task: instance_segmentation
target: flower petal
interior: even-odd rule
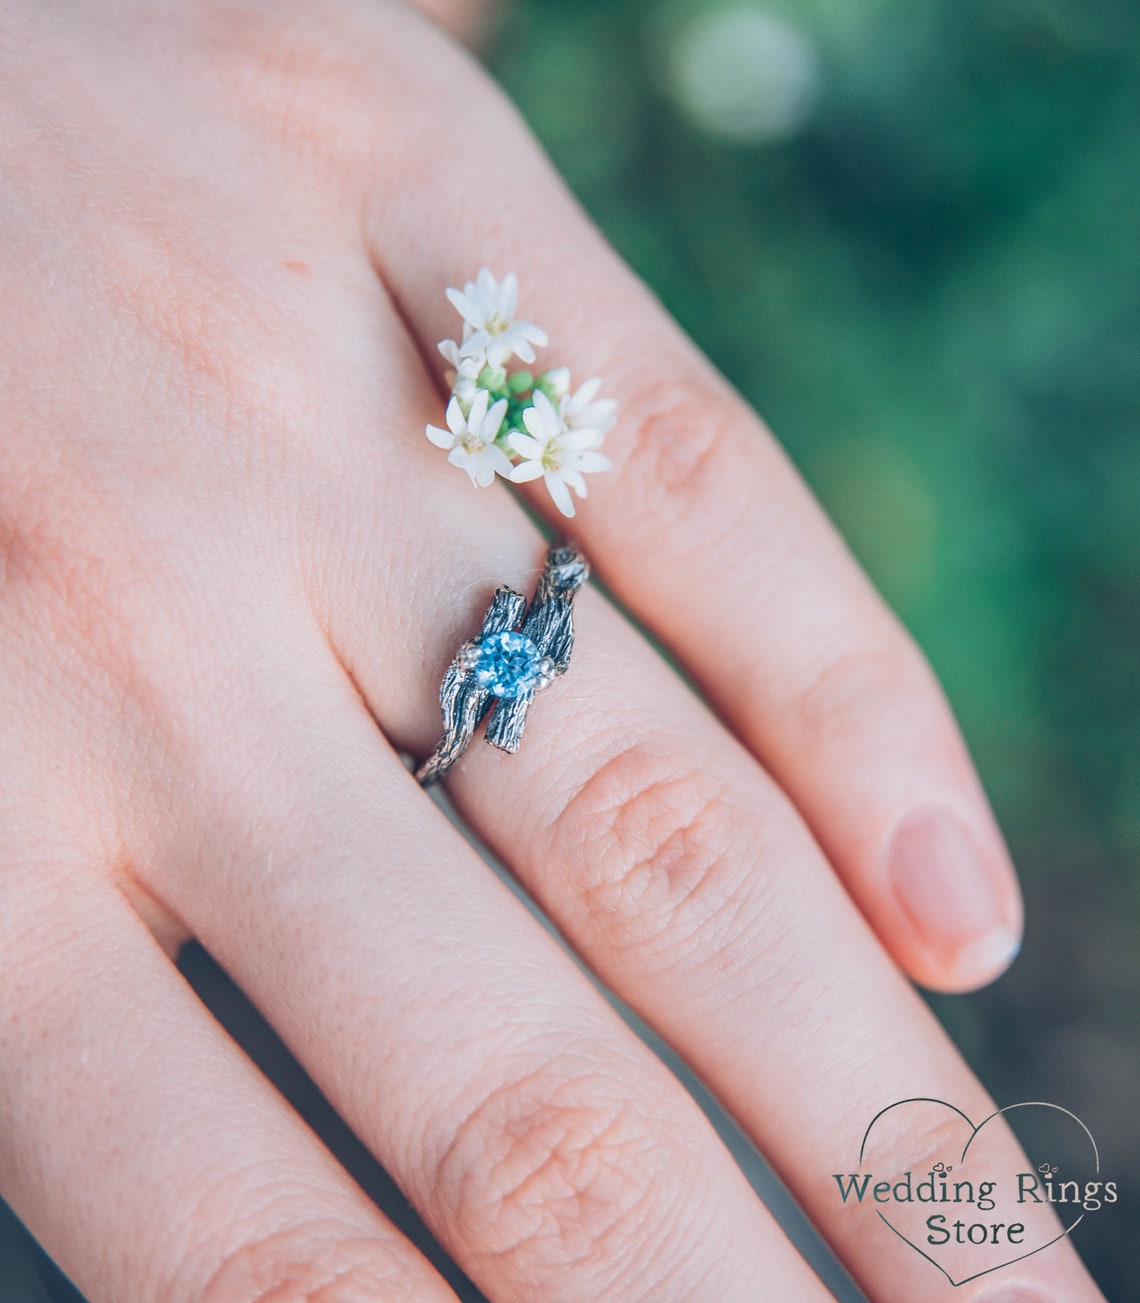
[[[507,320],[512,320],[517,310],[518,296],[518,278],[513,272],[507,274],[498,285],[498,309]]]
[[[470,454],[462,447],[458,445],[451,450],[448,459],[450,463],[465,470],[474,485],[476,481],[475,472]]]
[[[513,467],[510,472],[509,479],[515,483],[529,482],[542,477],[544,473],[544,469],[540,460],[527,460]]]
[[[486,450],[472,458],[472,477],[477,487],[485,488],[491,485],[496,477],[495,468],[485,456]]]
[[[494,444],[489,444],[485,450],[485,454],[488,463],[491,467],[493,474],[497,474],[505,478],[511,478],[514,468],[510,460],[500,447]]]
[[[454,434],[448,430],[444,430],[429,424],[426,428],[426,434],[429,440],[437,447],[448,449],[453,447],[455,440]]]
[[[460,355],[466,358],[475,358],[483,356],[491,337],[485,330],[480,328],[470,333],[463,342],[460,348]]]
[[[575,451],[596,448],[602,444],[604,437],[603,432],[595,428],[586,427],[580,428],[575,427],[560,435],[559,440],[560,447],[569,451]]]
[[[558,414],[547,395],[541,391],[537,391],[534,395],[534,405],[542,414],[544,418],[553,428],[557,428],[559,421]]]
[[[575,516],[575,507],[569,489],[558,474],[547,472],[544,477],[545,484],[555,505],[562,514],[568,518]]]
[[[489,395],[487,390],[479,388],[472,402],[467,418],[466,425],[467,430],[477,439],[482,438],[482,427],[487,414]]]
[[[453,396],[448,403],[446,411],[446,421],[454,436],[460,436],[466,431],[467,422],[458,400]]]
[[[612,467],[612,462],[607,456],[595,451],[585,451],[579,453],[574,460],[574,470],[590,473],[605,471]]]
[[[494,403],[486,413],[481,425],[480,436],[484,443],[491,444],[498,435],[504,417],[508,408],[508,403],[506,399],[501,398]],[[479,390],[482,394],[487,395],[487,390]]]
[[[603,435],[616,425],[616,404],[606,400],[601,400],[573,418],[572,424],[576,427],[591,428],[599,430]]]
[[[462,291],[452,288],[448,288],[445,293],[448,299],[465,320],[475,329],[480,329],[485,325],[486,317],[478,304]]]
[[[524,409],[523,414],[524,423],[531,434],[545,443],[560,434],[564,428],[561,420],[547,396],[539,390],[533,393],[531,407]]]
[[[525,363],[529,365],[535,362],[536,358],[535,351],[520,332],[512,330],[503,334],[499,338],[500,342],[507,348],[508,352],[512,351]]]
[[[541,413],[533,404],[533,400],[532,405],[523,409],[521,413],[523,422],[528,432],[539,442],[545,446],[546,432]],[[536,393],[533,398],[537,399],[540,394]]]
[[[592,377],[584,382],[575,393],[571,401],[571,406],[577,410],[581,410],[590,405],[596,396],[602,383],[601,377]]]
[[[546,446],[544,441],[516,431],[511,433],[508,440],[511,447],[520,455],[525,458],[541,461]]]
[[[564,468],[560,471],[562,480],[581,497],[585,498],[588,493],[587,485],[581,474],[577,469],[569,468]]]
[[[502,335],[488,335],[485,344],[487,360],[492,367],[502,367],[510,357],[512,352],[510,344],[506,337]]]
[[[590,404],[579,414],[586,424],[601,419],[613,421],[618,407],[616,400],[609,398],[601,398]]]

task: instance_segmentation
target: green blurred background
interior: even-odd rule
[[[1140,709],[1140,9],[1133,0],[696,0],[522,0],[502,13],[486,57],[590,212],[693,336],[767,418],[884,593],[926,649],[956,708],[1023,875],[1029,911],[1025,952],[1007,977],[981,995],[931,1001],[1000,1104],[1042,1098],[1078,1112],[1099,1141],[1105,1173],[1121,1183],[1121,1203],[1083,1221],[1075,1239],[1110,1301],[1140,1298]],[[199,951],[183,963],[200,990],[374,1193],[399,1200],[253,1015]],[[74,1298],[11,1217],[0,1210],[0,1301]]]
[[[1000,1104],[1040,1098],[1069,1107],[1088,1122],[1123,1193],[1116,1209],[1084,1221],[1074,1237],[1110,1300],[1140,1299],[1140,542],[1140,6],[1129,0],[523,0],[504,22],[491,64],[589,211],[687,329],[769,421],[869,572],[928,653],[954,704],[1024,878],[1028,918],[1025,950],[1010,974],[986,993],[931,1002]]]

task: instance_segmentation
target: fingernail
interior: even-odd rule
[[[1019,932],[1011,912],[1011,886],[1008,867],[996,857],[985,857],[964,825],[947,811],[929,811],[910,817],[896,831],[888,859],[888,875],[899,904],[927,948],[957,979],[968,980],[993,975],[1010,962],[1019,948]]]

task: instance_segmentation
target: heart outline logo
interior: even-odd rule
[[[972,1129],[958,1162],[963,1163],[977,1135],[989,1122],[1019,1108],[1040,1107],[1052,1109],[1074,1120],[1087,1136],[1093,1152],[1096,1176],[1100,1171],[1099,1150],[1090,1130],[1080,1117],[1062,1106],[1043,1101],[1025,1101],[996,1110],[976,1125],[962,1110],[944,1100],[934,1097],[913,1097],[892,1103],[879,1111],[867,1126],[859,1151],[859,1165],[863,1166],[868,1140],[878,1120],[893,1109],[912,1103],[931,1103],[944,1107],[956,1114]],[[1031,1257],[1070,1235],[1086,1214],[1083,1210],[1071,1224],[1045,1243],[1008,1261],[987,1268],[956,1281],[937,1260],[923,1250],[888,1219],[879,1209],[875,1213],[890,1230],[917,1253],[938,1269],[951,1285],[955,1288]]]

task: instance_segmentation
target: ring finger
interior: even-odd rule
[[[828,1173],[869,1119],[891,1099],[934,1094],[983,1117],[991,1108],[983,1090],[855,910],[793,806],[754,760],[677,680],[612,608],[587,591],[579,600],[580,651],[570,675],[538,700],[521,752],[511,758],[477,742],[449,782],[465,815],[527,884],[592,968],[670,1040],[738,1115],[876,1298],[914,1299],[928,1264],[884,1252],[876,1240],[855,1234],[852,1219],[828,1195]],[[531,591],[543,544],[503,493],[477,495],[439,464],[429,468],[426,445],[371,473],[359,474],[346,518],[373,520],[385,495],[440,523],[411,570],[392,566],[387,548],[353,549],[363,568],[339,578],[325,620],[369,707],[397,743],[423,755],[439,728],[429,667],[441,672],[461,641],[476,631],[483,604],[498,581]],[[1025,1267],[1024,1278],[1042,1284],[1065,1280],[1071,1299],[1098,1297],[1071,1249],[1061,1247]],[[408,620],[378,633],[361,615],[376,609],[404,609]],[[1009,1162],[1024,1161],[1008,1131],[1002,1151]],[[418,430],[416,412],[394,420],[396,429]],[[911,1135],[900,1140],[899,1152],[930,1139]]]

